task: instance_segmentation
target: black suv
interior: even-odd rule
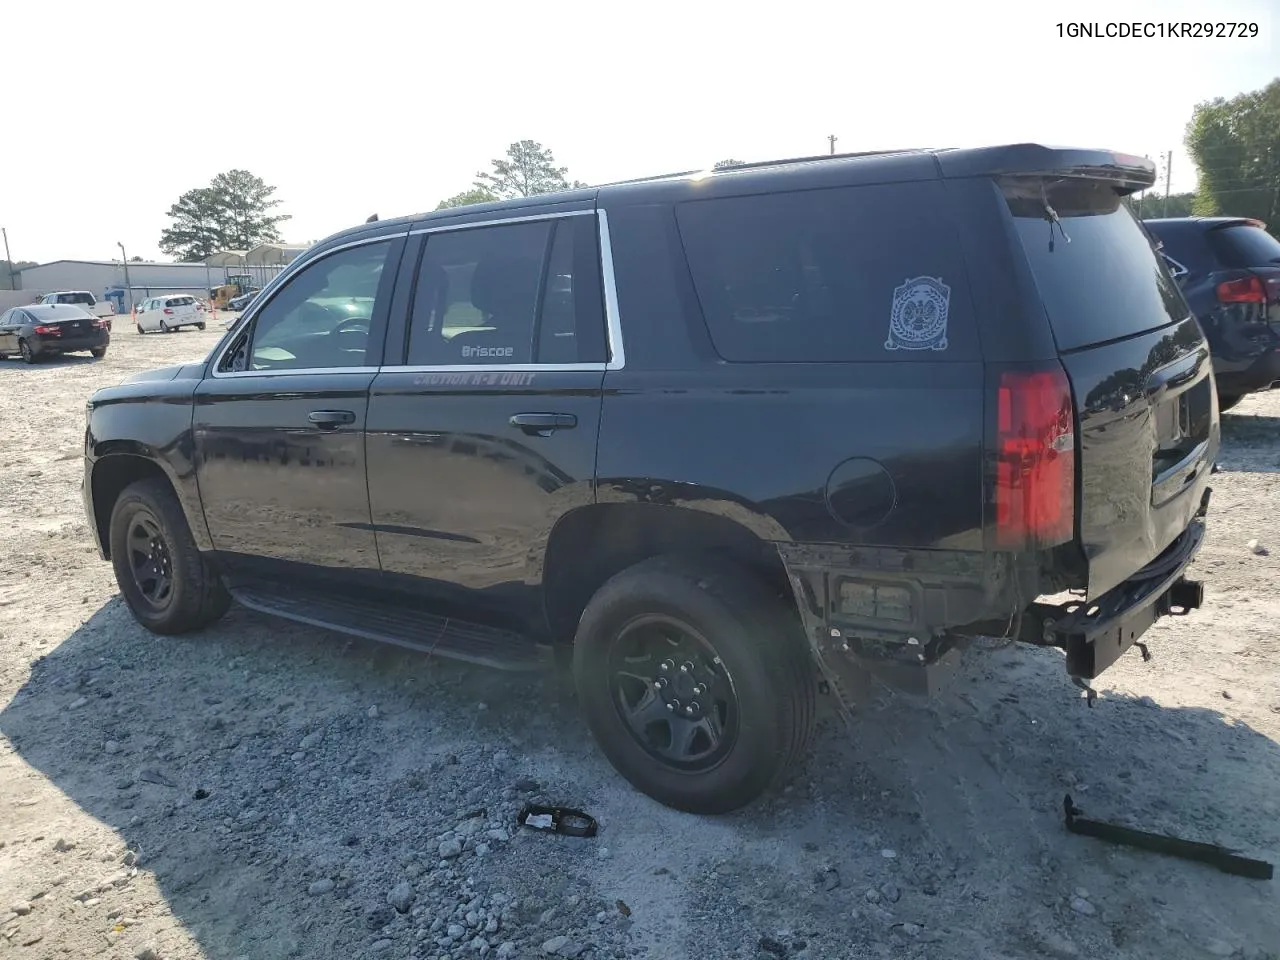
[[[218,620],[232,597],[261,612],[504,669],[539,666],[556,647],[570,653],[583,713],[609,760],[642,791],[683,810],[723,812],[751,801],[807,749],[820,688],[846,702],[867,675],[925,691],[970,636],[1003,636],[1064,649],[1067,672],[1085,684],[1127,650],[1158,617],[1199,606],[1201,587],[1182,575],[1201,543],[1219,427],[1208,349],[1194,317],[1122,197],[1153,182],[1148,161],[1112,153],[1016,146],[807,159],[677,175],[365,224],[318,243],[274,280],[204,361],[157,371],[95,394],[88,406],[84,498],[93,531],[136,618],[155,633],[189,632]],[[1072,590],[1066,603],[1036,599]]]
[[[1164,258],[1202,327],[1210,345],[1221,409],[1230,409],[1248,393],[1270,389],[1280,378],[1280,241],[1268,234],[1262,221],[1233,217],[1191,217],[1145,220],[1144,224],[1159,243]]]

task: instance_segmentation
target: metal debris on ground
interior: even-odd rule
[[[598,830],[598,824],[594,818],[579,810],[552,806],[528,805],[521,810],[517,818],[520,825],[543,831],[578,837],[594,837]]]
[[[1064,797],[1065,824],[1068,830],[1079,835],[1089,836],[1112,842],[1207,863],[1226,873],[1257,879],[1271,879],[1273,875],[1273,864],[1264,861],[1243,857],[1232,851],[1219,846],[1141,831],[1123,826],[1082,818],[1082,811],[1074,805],[1071,795]]]

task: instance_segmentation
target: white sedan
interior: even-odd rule
[[[157,331],[167,333],[185,326],[193,326],[201,330],[206,329],[205,314],[198,306],[194,297],[187,295],[168,295],[147,299],[138,305],[135,320],[138,334]]]

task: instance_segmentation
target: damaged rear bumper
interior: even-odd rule
[[[1068,675],[1084,679],[1094,679],[1140,640],[1141,636],[1163,615],[1183,615],[1202,605],[1204,588],[1200,582],[1186,579],[1184,573],[1202,545],[1205,531],[1203,519],[1192,522],[1182,536],[1146,567],[1091,603],[1077,600],[1061,604],[1035,603],[1026,611],[1018,639],[1029,643],[1060,648],[1065,651]]]

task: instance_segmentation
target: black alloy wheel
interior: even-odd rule
[[[612,697],[621,717],[638,744],[653,758],[677,771],[696,772],[713,768],[731,751],[737,734],[739,709],[733,681],[713,646],[693,627],[667,615],[654,614],[637,618],[624,626],[610,652],[609,674]]]
[[[142,598],[157,614],[167,609],[173,598],[173,570],[171,552],[158,520],[149,510],[139,510],[134,515],[127,534],[128,562],[134,584]]]

